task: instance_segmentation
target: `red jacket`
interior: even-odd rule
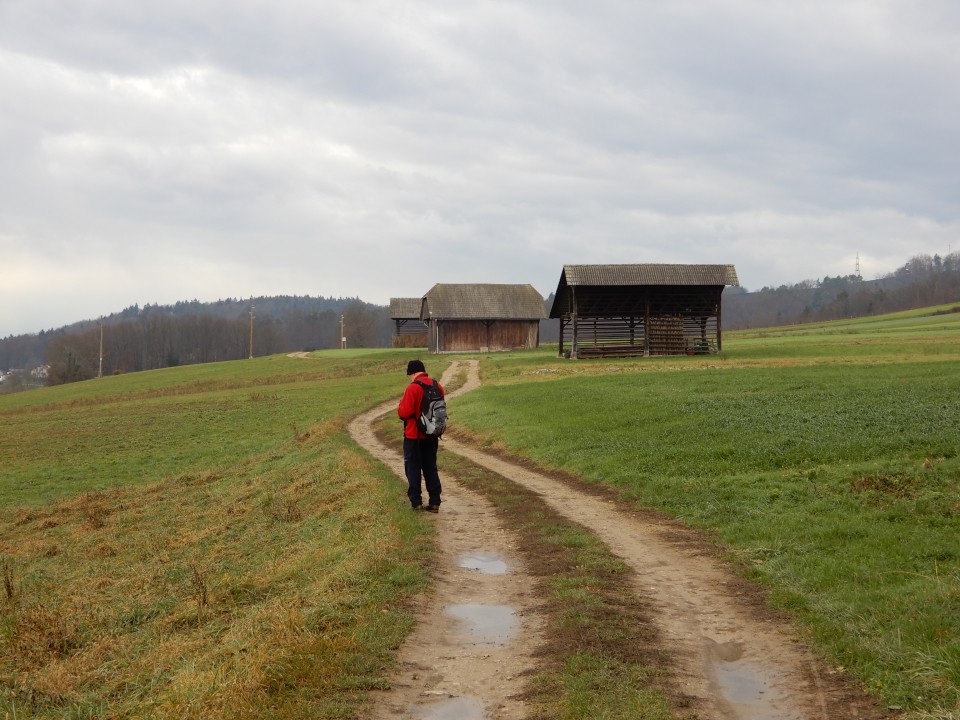
[[[421,432],[417,426],[416,420],[420,413],[424,390],[416,381],[422,382],[428,385],[434,381],[425,373],[416,373],[412,378],[410,383],[406,388],[398,406],[398,415],[404,422],[404,437],[411,439],[427,439],[426,435]],[[442,386],[437,383],[441,392],[445,397],[445,392]]]

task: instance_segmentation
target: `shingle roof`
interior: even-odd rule
[[[543,297],[529,284],[518,285],[506,284],[437,284],[424,296],[420,317],[425,320],[430,318],[437,319],[541,319],[546,316]]]
[[[422,300],[419,296],[412,298],[390,298],[390,315],[391,319],[403,319],[418,318],[419,320]]]
[[[564,265],[561,284],[564,278],[567,285],[573,286],[638,285],[740,285],[734,265],[643,264],[614,264],[612,265]]]

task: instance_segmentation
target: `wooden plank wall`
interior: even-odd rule
[[[643,318],[592,318],[580,319],[578,325],[578,356],[584,357],[644,355],[647,349],[647,337],[649,333],[649,355],[671,355],[715,353],[718,349],[717,317],[698,318],[673,315],[651,317],[649,331],[645,327]],[[570,352],[573,342],[573,322],[564,321],[562,328],[563,347],[565,354]]]
[[[539,321],[513,320],[479,321],[473,320],[444,320],[437,322],[439,341],[439,347],[434,349],[439,352],[464,352],[495,351],[530,348],[536,348],[539,344]]]

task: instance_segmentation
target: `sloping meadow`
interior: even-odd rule
[[[403,391],[406,355],[382,351],[332,354],[306,359],[277,357],[120,376],[0,398],[0,567],[0,714],[6,717],[307,718],[352,716],[370,688],[379,687],[384,668],[412,622],[404,603],[427,582],[422,563],[428,525],[409,513],[399,482],[354,445],[345,433],[348,418]]]
[[[641,505],[657,508],[710,533],[745,574],[768,586],[772,603],[795,614],[799,630],[836,665],[851,670],[878,698],[919,718],[956,718],[960,696],[960,315],[929,312],[860,323],[853,321],[726,336],[722,356],[588,361],[562,360],[549,350],[488,357],[483,364],[485,387],[457,401],[453,421],[482,444],[527,457],[541,465],[614,487]]]

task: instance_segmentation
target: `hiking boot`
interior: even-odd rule
[[[434,513],[438,513],[439,511],[439,507],[440,506],[431,504],[432,505],[428,505],[423,509],[427,512]]]

